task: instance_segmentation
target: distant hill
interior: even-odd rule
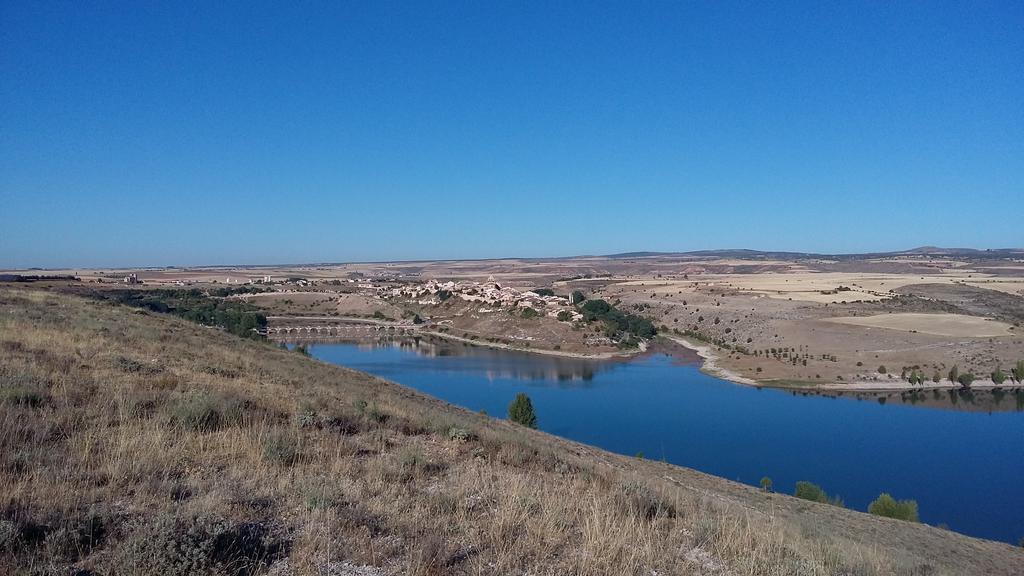
[[[933,256],[967,258],[988,258],[995,259],[1024,257],[1024,248],[979,249],[967,248],[946,248],[930,246],[925,246],[902,251],[864,253],[832,254],[805,252],[773,251],[764,251],[748,249],[722,249],[679,252],[657,252],[653,251],[620,253],[605,255],[606,258],[619,259],[661,257],[700,258],[729,258],[763,260],[789,260],[812,259],[851,260],[873,259],[906,256]]]

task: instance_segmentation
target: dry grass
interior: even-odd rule
[[[1012,326],[1006,323],[987,318],[957,314],[892,313],[868,316],[832,318],[828,321],[874,328],[881,328],[945,336],[978,338],[1013,335]]]
[[[63,295],[0,287],[0,572],[67,573],[73,569],[99,574],[587,574],[809,574],[913,574],[1012,573],[1024,558],[1010,547],[932,529],[794,501],[676,467],[620,457],[458,409],[387,382],[178,320]]]

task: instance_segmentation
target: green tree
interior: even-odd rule
[[[571,293],[570,300],[570,304],[578,304],[583,302],[586,298],[582,291],[576,290]]]
[[[883,493],[869,505],[868,510],[870,514],[903,520],[913,522],[918,522],[918,506],[915,500],[904,500],[898,501],[893,498],[887,493]]]
[[[1006,379],[1006,375],[999,367],[993,373],[992,371],[991,377],[993,381],[996,385],[1001,385]]]
[[[537,418],[530,398],[524,393],[518,393],[508,409],[508,416],[511,421],[530,428],[537,428]]]
[[[959,375],[957,380],[964,389],[969,389],[975,377],[972,373],[965,373]]]
[[[760,481],[760,487],[763,492],[771,492],[773,483],[770,477],[764,476]]]
[[[1020,384],[1024,379],[1024,360],[1019,360],[1016,364],[1011,370],[1011,374],[1016,383]]]
[[[828,499],[827,495],[821,487],[813,483],[805,481],[798,481],[795,486],[794,495],[799,498],[816,502],[827,503]]]
[[[958,366],[954,365],[950,370],[948,374],[948,377],[952,384],[958,382],[959,374]]]
[[[938,383],[941,381],[941,377],[940,373],[936,370],[933,374],[932,379],[933,383]]]

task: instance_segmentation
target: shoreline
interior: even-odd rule
[[[763,387],[765,385],[753,379],[742,376],[731,370],[724,368],[718,364],[719,356],[712,350],[711,345],[697,344],[683,337],[666,334],[660,334],[666,339],[694,352],[702,359],[700,369],[704,373],[738,384],[756,387]]]
[[[718,364],[719,355],[714,352],[712,345],[696,344],[684,337],[662,334],[665,338],[695,352],[702,358],[701,372],[738,384],[760,388],[768,388],[791,391],[824,392],[902,392],[944,390],[957,390],[962,388],[961,384],[943,380],[938,383],[931,382],[918,386],[914,386],[902,380],[881,381],[855,380],[847,382],[833,382],[811,383],[804,385],[773,380],[760,381],[742,376]],[[970,385],[969,390],[1019,389],[1022,384],[1014,383],[998,385],[989,379],[977,379]]]
[[[820,392],[869,392],[884,393],[943,390],[955,390],[963,387],[959,384],[946,380],[914,386],[902,380],[879,381],[861,380],[852,380],[848,382],[800,382],[781,380],[758,380],[743,376],[719,364],[720,356],[711,344],[697,343],[685,337],[669,334],[658,334],[655,340],[660,337],[693,352],[700,360],[700,372],[737,384],[758,388],[766,388],[791,391]],[[399,328],[418,334],[438,337],[452,341],[493,349],[583,360],[628,360],[646,353],[651,347],[651,343],[646,343],[638,349],[630,351],[587,353],[537,348],[522,348],[507,344],[477,340],[431,330],[422,329],[414,325],[394,324],[373,319],[353,317],[290,317],[294,319],[341,319],[360,323]],[[978,379],[969,388],[979,390],[1012,389],[1022,386],[1015,383],[997,385],[989,379]],[[289,318],[277,316],[273,319]],[[319,337],[309,337],[311,341]]]

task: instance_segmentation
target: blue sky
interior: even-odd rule
[[[833,252],[903,249],[919,245],[1006,247],[1024,245],[1019,216],[1024,212],[1024,2],[810,2],[768,7],[728,2],[514,3],[192,3],[142,4],[0,2],[0,267],[228,264],[597,254],[643,250],[668,251],[736,247]]]

